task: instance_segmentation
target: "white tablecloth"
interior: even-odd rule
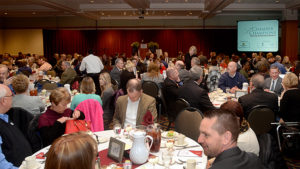
[[[180,163],[179,159],[183,161],[185,161],[188,159],[192,158],[196,160],[197,162],[197,169],[199,168],[203,169],[206,168],[207,158],[204,154],[202,147],[196,142],[193,140],[189,138],[185,138],[185,140],[188,144],[187,148],[183,147],[178,147],[174,146],[175,151],[174,152],[174,157],[175,163],[169,167],[172,169],[182,169],[184,165],[185,167],[187,163],[179,164]],[[187,150],[201,150],[202,152],[202,157],[184,157],[182,156],[178,157],[179,151],[184,152]],[[113,131],[114,130],[105,130],[107,131],[97,132],[93,133],[99,136],[99,138],[106,138],[109,140],[110,137],[114,137],[115,135]],[[109,145],[109,141],[108,141],[104,143],[100,143],[98,146],[98,151],[101,151],[107,149]],[[147,162],[139,167],[137,168],[142,169],[146,168],[152,169],[153,165]],[[51,146],[48,146],[33,154],[34,157],[38,154],[42,152],[47,153],[50,147]],[[121,140],[127,144],[131,145],[133,142],[129,139],[125,139],[125,137],[121,137]],[[150,153],[156,156],[161,156],[162,152],[162,151],[166,151],[166,148],[161,148],[159,153]],[[157,164],[156,164],[154,168],[160,169],[164,169],[165,167],[161,165]],[[44,161],[46,160],[38,160],[43,165],[39,168],[41,169],[45,168],[44,167]],[[189,147],[192,146],[196,146],[199,145],[198,147]],[[164,140],[164,138],[161,139]]]

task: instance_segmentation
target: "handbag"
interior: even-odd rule
[[[82,120],[67,120],[66,123],[65,134],[68,134],[81,131],[90,131],[91,127],[91,123],[90,121]]]

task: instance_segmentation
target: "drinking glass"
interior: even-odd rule
[[[168,151],[164,151],[162,154],[162,159],[165,167],[168,169],[171,163],[172,163],[172,159],[173,155],[172,153]]]
[[[230,93],[230,88],[228,87],[226,87],[226,93]]]
[[[153,143],[150,150],[152,152],[159,152],[160,148],[161,140],[161,132],[159,124],[156,123],[152,125],[148,125],[147,128],[147,135],[151,136],[153,139]]]
[[[149,157],[148,161],[151,165],[152,163],[153,169],[154,169],[156,164],[157,164],[159,160],[158,157],[154,156],[150,156],[152,157]]]
[[[117,138],[121,137],[119,136],[121,132],[121,128],[122,129],[120,124],[116,124],[114,127],[114,129],[113,129],[115,134]]]

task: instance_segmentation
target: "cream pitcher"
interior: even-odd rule
[[[136,131],[132,133],[133,141],[133,145],[130,151],[130,160],[135,164],[142,164],[146,162],[149,156],[149,153],[150,149],[146,141],[148,137],[151,140],[150,145],[151,148],[153,142],[153,138],[150,136],[145,134],[147,133],[143,131]]]

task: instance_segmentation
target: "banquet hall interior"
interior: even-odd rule
[[[53,102],[53,96],[58,88],[65,87],[70,93],[68,108],[73,111],[72,117],[89,119],[93,130],[99,127],[99,131],[115,129],[116,120],[125,129],[130,122],[117,119],[122,108],[121,97],[129,95],[128,82],[132,79],[140,79],[143,93],[151,97],[155,103],[155,118],[152,111],[148,106],[144,121],[148,111],[164,131],[174,131],[183,134],[197,142],[199,131],[200,122],[206,112],[213,109],[221,109],[224,104],[234,100],[241,105],[244,117],[257,136],[262,156],[266,154],[263,150],[278,149],[275,153],[279,154],[289,169],[300,168],[300,155],[290,149],[300,150],[300,110],[295,98],[300,98],[296,93],[287,100],[286,92],[300,88],[300,0],[0,0],[0,83],[8,86],[14,97],[19,95],[18,99],[13,97],[12,107],[20,107],[28,111],[32,119],[30,125],[35,119],[37,132],[42,138],[41,144],[46,140],[45,145],[35,149],[36,151],[54,142],[43,138],[46,131],[40,124],[41,118],[54,103],[63,102],[68,100]],[[95,113],[101,113],[101,120],[96,120],[81,111],[77,114],[75,110],[79,110],[82,101],[94,99],[99,107]],[[20,96],[26,92],[32,96],[39,96],[39,101],[24,103]],[[258,95],[250,102],[250,95],[261,86],[261,92],[274,95],[265,103],[268,94]],[[262,115],[253,121],[251,114],[253,110],[271,112],[273,116]],[[97,56],[96,67],[88,68],[87,56]],[[238,85],[231,85],[229,81],[238,74],[245,80],[237,82]],[[297,84],[285,82],[291,72],[296,77]],[[200,89],[193,90],[188,85],[192,78]],[[262,135],[268,133],[273,142],[264,143]],[[262,86],[254,83],[258,79],[257,74],[262,75],[263,79]],[[3,80],[3,68],[8,69],[8,74]],[[184,112],[192,113],[196,112],[197,116],[188,117]],[[198,72],[201,68],[200,79],[193,79]],[[295,114],[289,115],[284,114],[289,108]],[[235,68],[232,77],[230,73],[232,62]],[[274,99],[273,105],[269,107],[270,99]],[[21,85],[27,85],[26,89],[21,90]],[[92,82],[94,90],[88,89]],[[273,70],[277,71],[277,75],[272,74]],[[276,76],[280,81],[271,79]],[[139,123],[138,118],[133,127]],[[191,120],[196,123],[188,125]],[[17,76],[23,73],[26,77]],[[277,92],[277,84],[281,90]],[[193,95],[199,91],[198,97]],[[85,99],[76,95],[84,95]],[[174,86],[168,86],[172,81]],[[2,96],[0,91],[0,98],[9,96]],[[102,123],[100,127],[95,124]],[[194,119],[199,116],[200,120]]]

